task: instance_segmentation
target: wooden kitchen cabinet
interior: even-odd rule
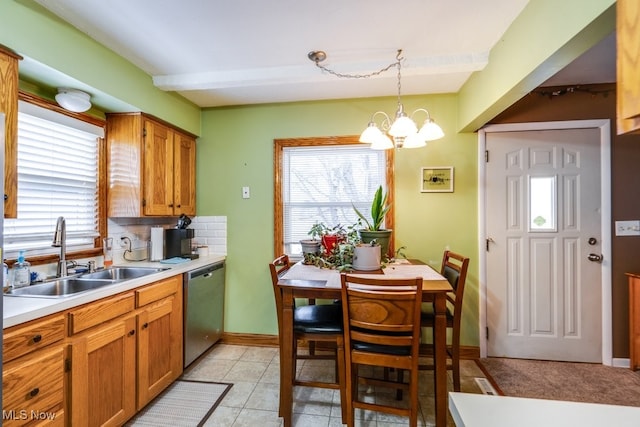
[[[640,130],[640,27],[638,23],[640,19],[640,3],[636,0],[618,0],[616,4],[617,20],[616,24],[617,60],[617,133],[622,134]]]
[[[0,112],[5,114],[5,124],[4,131],[5,141],[4,156],[5,160],[4,169],[4,216],[7,218],[17,218],[17,142],[19,75],[19,62],[22,58],[10,49],[0,44]]]
[[[65,406],[64,391],[65,371],[64,316],[59,314],[36,321],[10,328],[4,331],[3,348],[3,425],[8,426],[37,425],[60,426],[65,425]]]
[[[195,163],[196,147],[195,136],[187,133],[143,113],[119,113],[107,115],[107,144],[109,171],[108,217],[177,216],[183,213],[187,215],[195,215]]]
[[[137,317],[138,327],[138,346],[137,350],[138,376],[138,410],[141,409],[182,374],[183,361],[182,338],[182,281],[180,276],[176,276],[143,288],[137,292],[138,305],[142,308]]]
[[[640,369],[640,275],[637,274],[627,273],[628,278],[629,296],[629,325],[630,339],[629,343],[630,351],[630,367],[633,371]]]
[[[174,276],[148,285],[134,291],[103,299],[72,310],[68,314],[69,331],[72,336],[71,367],[71,426],[112,426],[121,425],[134,415],[182,374],[182,276]]]
[[[70,409],[72,426],[121,426],[136,413],[135,397],[136,393],[136,315],[128,315],[113,320],[89,330],[73,340],[71,360],[71,404]]]

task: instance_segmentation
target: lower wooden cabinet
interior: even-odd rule
[[[9,328],[3,331],[3,368],[2,377],[3,381],[2,394],[3,412],[2,425],[9,426],[60,426],[65,424],[65,404],[64,393],[65,371],[65,358],[67,346],[64,342],[65,334],[64,315],[60,313]]]
[[[135,397],[136,391],[136,315],[129,315],[96,327],[74,339],[72,343],[71,361],[71,396],[70,409],[72,426],[120,426],[136,413]]]
[[[140,410],[163,390],[181,375],[183,355],[182,344],[182,309],[181,288],[181,280],[174,280],[170,279],[157,284],[167,290],[175,289],[170,296],[149,304],[138,314],[138,350],[137,354],[138,368],[138,410]]]
[[[640,369],[640,274],[627,273],[628,278],[629,296],[629,327],[630,367],[633,371]]]
[[[133,294],[120,295],[78,308],[69,312],[70,330],[74,330],[79,325],[91,324],[90,319],[100,318],[100,322],[87,329],[80,327],[81,332],[73,336],[71,341],[70,408],[72,426],[121,426],[182,374],[182,276],[175,276],[152,284],[135,291],[135,308],[125,315],[121,313],[123,306],[134,300]],[[109,320],[107,307],[113,307],[113,317]]]
[[[37,351],[32,354],[4,364],[3,369],[3,413],[2,426],[63,426],[65,422],[64,399],[64,346],[61,344]]]
[[[183,368],[183,336],[182,275],[176,275],[127,292],[109,297],[7,329],[3,333],[3,426],[71,426],[76,427],[121,426],[181,375]]]

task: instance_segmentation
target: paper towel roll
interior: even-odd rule
[[[149,261],[158,261],[164,258],[163,250],[164,242],[164,227],[151,227],[150,240],[150,250]]]

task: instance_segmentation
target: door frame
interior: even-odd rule
[[[602,285],[602,363],[609,366],[613,365],[612,350],[612,271],[611,258],[612,254],[611,215],[611,128],[609,118],[599,120],[584,120],[520,123],[488,125],[478,130],[478,213],[479,291],[479,321],[480,357],[487,357],[487,342],[486,338],[487,318],[486,306],[487,280],[487,261],[485,244],[487,236],[486,229],[486,165],[485,158],[487,133],[523,131],[575,129],[594,128],[599,129],[600,133],[601,197],[601,247],[603,256],[601,281]]]

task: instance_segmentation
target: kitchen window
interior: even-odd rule
[[[329,137],[324,138],[282,139],[275,140],[274,148],[275,168],[275,216],[274,256],[285,253],[294,258],[301,258],[302,254],[299,240],[309,238],[307,234],[313,224],[321,222],[330,227],[340,224],[346,228],[356,223],[357,219],[353,206],[357,207],[361,212],[368,214],[373,196],[380,185],[387,189],[393,189],[393,150],[371,150],[368,144],[361,144],[356,137]],[[390,213],[386,220],[386,227],[392,227],[392,217]],[[392,203],[392,190],[388,199]]]
[[[99,240],[101,227],[100,212],[100,182],[99,178],[101,143],[104,133],[103,127],[55,111],[45,107],[20,100],[19,104],[18,125],[17,173],[18,187],[18,218],[4,220],[4,258],[14,258],[18,250],[27,250],[27,256],[57,254],[60,250],[51,246],[56,220],[60,216],[64,216],[66,221],[68,252],[94,249]]]

